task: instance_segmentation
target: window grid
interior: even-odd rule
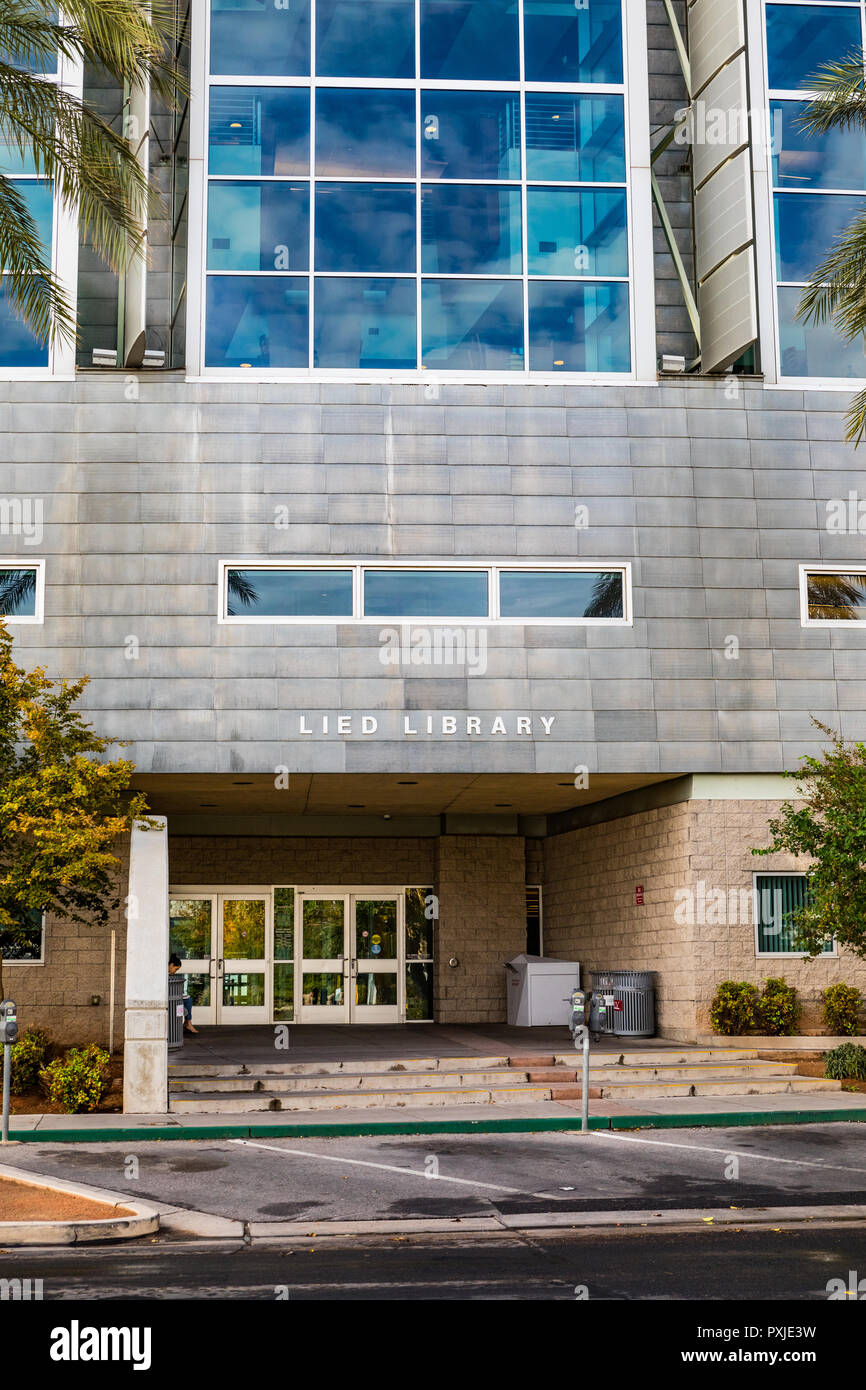
[[[305,175],[235,175],[210,172],[210,136],[206,143],[206,189],[220,183],[291,183],[307,187],[309,214],[309,268],[296,271],[208,267],[210,234],[205,213],[203,263],[206,282],[222,278],[293,279],[306,286],[308,295],[307,367],[265,367],[267,371],[314,373],[342,377],[400,369],[366,366],[336,367],[316,363],[317,288],[322,280],[415,280],[415,363],[401,370],[473,374],[473,368],[423,362],[424,288],[440,281],[520,284],[522,305],[522,360],[506,370],[509,378],[552,371],[574,374],[576,369],[558,357],[551,368],[531,368],[530,299],[531,285],[625,286],[624,332],[617,353],[628,360],[615,366],[583,366],[579,375],[620,377],[633,370],[634,296],[631,285],[631,255],[628,237],[631,220],[631,195],[627,177],[629,141],[626,67],[623,82],[526,82],[524,0],[518,0],[519,80],[459,80],[436,78],[379,78],[318,76],[317,71],[317,0],[310,0],[310,77],[259,77],[253,72],[228,76],[210,72],[210,28],[207,36],[208,108],[205,126],[210,129],[211,91],[224,86],[309,90],[309,172]],[[327,184],[415,185],[415,268],[411,270],[330,270],[316,266],[317,188]],[[393,175],[331,175],[317,172],[317,92],[327,90],[410,91],[415,93],[415,180]],[[425,91],[449,93],[504,93],[518,96],[520,117],[519,178],[424,178],[422,166],[423,139],[422,106]],[[447,271],[423,270],[422,205],[425,188],[449,187],[487,187],[520,192],[521,272]],[[529,178],[527,172],[527,96],[618,97],[622,103],[623,167],[626,177],[617,180]],[[625,273],[596,274],[578,267],[573,275],[554,270],[546,275],[530,270],[529,189],[573,190],[579,195],[596,190],[623,194],[624,217],[622,249]],[[203,296],[202,331],[205,369],[232,373],[238,368],[209,361],[207,346],[207,293]],[[415,72],[421,74],[421,0],[414,0]],[[486,376],[503,372],[503,367],[475,369]],[[622,23],[623,64],[627,63],[625,27]],[[241,363],[241,369],[252,369],[253,364]]]
[[[784,128],[780,103],[804,103],[816,94],[806,87],[773,84],[771,69],[770,11],[780,17],[784,9],[854,13],[859,17],[859,43],[866,59],[866,0],[763,0],[764,26],[767,37],[767,69],[769,160],[773,224],[772,230],[774,299],[779,358],[779,373],[782,380],[813,379],[861,379],[866,377],[866,363],[856,344],[845,343],[833,324],[821,329],[796,319],[796,307],[809,279],[788,277],[783,273],[781,223],[783,198],[793,197],[811,200],[847,198],[859,198],[862,208],[866,210],[866,176],[858,187],[842,186],[796,189],[783,182],[778,138]],[[830,249],[831,237],[815,248],[814,269],[818,266]],[[812,370],[808,354],[811,345],[819,370]],[[785,347],[786,332],[796,341]],[[830,57],[842,57],[848,54],[834,53]]]
[[[498,625],[631,626],[633,622],[631,565],[620,561],[609,563],[504,562],[488,565],[454,562],[409,562],[397,565],[374,561],[363,562],[279,561],[241,559],[221,561],[220,570],[218,622],[230,624],[382,625],[386,624],[482,626]],[[364,612],[364,574],[369,571],[395,573],[414,572],[483,574],[487,576],[487,614],[482,616],[453,615],[419,616],[395,614],[366,616]],[[259,615],[241,612],[229,614],[228,582],[230,572],[259,571],[312,572],[351,574],[352,613],[328,615]],[[621,575],[622,615],[613,617],[501,616],[501,576],[513,574]]]

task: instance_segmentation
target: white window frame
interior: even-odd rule
[[[751,91],[760,95],[760,107],[763,117],[761,128],[754,133],[756,242],[758,251],[758,288],[761,352],[765,386],[792,391],[856,392],[866,386],[866,370],[862,377],[796,377],[783,374],[781,358],[781,331],[778,292],[787,282],[777,281],[777,251],[775,239],[775,196],[777,191],[798,193],[794,190],[776,190],[774,186],[772,151],[768,148],[772,132],[770,111],[771,93],[769,82],[766,8],[768,4],[797,6],[817,4],[835,8],[859,9],[861,17],[861,40],[866,54],[866,3],[862,0],[746,0],[748,28],[747,48]],[[772,100],[807,101],[814,94],[807,91],[772,89]],[[854,194],[866,200],[866,192],[855,190]],[[846,190],[821,190],[832,195]]]
[[[77,209],[62,205],[55,185],[53,193],[52,236],[52,267],[77,322],[77,291],[79,248],[79,233]],[[48,360],[46,365],[41,367],[0,366],[0,381],[41,380],[48,379],[75,380],[75,345],[56,336],[48,345]],[[83,99],[83,63],[60,54],[56,72],[43,75],[42,80],[56,85],[74,98]],[[62,7],[59,12],[59,22],[64,22]],[[33,176],[22,176],[29,181],[33,181]],[[14,180],[17,176],[9,175]]]
[[[3,963],[3,969],[16,967],[45,966],[46,930],[46,914],[43,910],[41,915],[40,944],[40,954],[38,958],[24,959],[11,959],[4,956]]]
[[[422,79],[293,78],[213,75],[209,71],[210,8],[204,0],[200,23],[193,25],[190,54],[193,89],[203,94],[190,113],[189,221],[186,357],[188,380],[335,381],[364,383],[453,384],[593,384],[657,383],[653,210],[651,189],[647,18],[644,4],[622,0],[624,80],[622,84],[546,83],[519,81],[465,81]],[[629,292],[631,370],[623,373],[536,372],[529,368],[528,273],[512,277],[467,275],[463,279],[512,279],[524,287],[524,365],[521,370],[493,372],[423,368],[420,363],[422,269],[419,243],[416,272],[393,278],[414,278],[417,290],[418,367],[399,371],[366,368],[332,369],[310,367],[245,369],[205,367],[205,325],[207,264],[208,135],[209,86],[255,86],[331,88],[479,91],[515,92],[520,98],[524,129],[526,91],[548,94],[618,94],[624,99],[629,277],[572,277],[579,283],[627,283]],[[310,343],[314,332],[313,196],[315,185],[315,105],[313,101],[311,133],[312,160],[309,175],[311,218],[311,255],[309,271],[298,274],[310,285],[309,316]],[[524,169],[518,182],[523,202],[523,253],[527,254],[526,201],[527,182]],[[420,4],[415,0],[416,71],[420,73]],[[315,65],[316,0],[310,0],[312,56]],[[522,69],[524,0],[517,0]],[[385,183],[388,178],[362,178],[355,181]],[[416,187],[420,199],[420,169],[416,169]],[[533,185],[548,186],[551,180],[532,180]],[[596,185],[621,189],[622,184]]]
[[[294,559],[290,561],[269,559],[242,558],[220,561],[217,620],[224,625],[278,625],[333,626],[356,625],[381,627],[396,623],[419,627],[457,626],[462,628],[499,626],[632,627],[634,623],[632,596],[632,566],[625,561],[562,562],[500,561],[484,564],[456,561],[332,561]],[[249,614],[227,615],[227,572],[235,569],[351,571],[353,576],[353,612],[351,616],[265,616]],[[371,570],[416,571],[420,570],[488,573],[488,617],[453,616],[362,616],[362,571]],[[532,572],[603,573],[621,572],[623,576],[624,613],[622,618],[604,618],[500,617],[498,574],[515,570]]]
[[[800,609],[801,627],[813,629],[838,629],[851,631],[866,630],[866,618],[863,622],[841,619],[813,619],[809,617],[808,588],[808,575],[821,573],[826,574],[862,574],[866,577],[866,565],[856,563],[846,564],[843,560],[832,564],[821,563],[811,564],[800,564],[799,569]]]
[[[754,935],[755,957],[762,960],[785,959],[805,960],[808,956],[808,952],[773,952],[759,950],[760,930],[759,914],[755,912]],[[805,871],[779,871],[761,870],[752,872],[752,881],[753,903],[759,903],[758,878],[769,877],[806,878]],[[821,952],[814,960],[833,959],[838,958],[838,946],[834,937],[832,952]]]
[[[10,616],[0,615],[7,626],[18,625],[28,625],[43,624],[44,618],[45,560],[14,557],[4,558],[0,562],[0,571],[11,570],[34,569],[36,573],[35,611],[33,615]]]

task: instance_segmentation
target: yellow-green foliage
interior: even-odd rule
[[[95,1044],[90,1044],[84,1048],[69,1049],[62,1059],[56,1059],[40,1072],[40,1082],[47,1097],[58,1103],[67,1114],[95,1111],[110,1085],[109,1053]]]

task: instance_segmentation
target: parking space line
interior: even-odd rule
[[[565,1200],[548,1193],[527,1192],[524,1188],[515,1188],[493,1183],[459,1178],[437,1173],[428,1173],[424,1171],[387,1164],[308,1151],[289,1149],[263,1143],[241,1139],[232,1139],[229,1143],[285,1155],[297,1156],[340,1164],[346,1164],[381,1170],[429,1180],[443,1181],[455,1184],[486,1189],[517,1196],[542,1198],[554,1200]]]
[[[687,1151],[721,1155],[772,1163],[831,1171],[839,1171],[866,1174],[866,1168],[796,1159],[740,1151],[732,1147],[726,1148],[678,1143],[671,1141],[653,1140],[612,1131],[591,1131],[591,1137],[616,1140],[627,1143],[635,1143],[657,1147],[673,1148]]]

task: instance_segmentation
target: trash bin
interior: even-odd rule
[[[580,963],[529,955],[523,953],[506,963],[507,981],[507,1021],[510,1026],[567,1026],[570,1015],[571,991],[580,987]]]
[[[171,1050],[183,1047],[184,1040],[183,1029],[183,1002],[186,976],[179,972],[168,977],[168,1048]]]
[[[655,1034],[654,972],[621,970],[591,972],[592,996],[590,1007],[590,1032],[627,1037],[649,1037]],[[607,1002],[606,1014],[600,1014],[599,1005],[601,995]]]
[[[613,972],[614,984],[613,1029],[614,1035],[626,1037],[651,1037],[655,1032],[654,972],[630,971]]]

